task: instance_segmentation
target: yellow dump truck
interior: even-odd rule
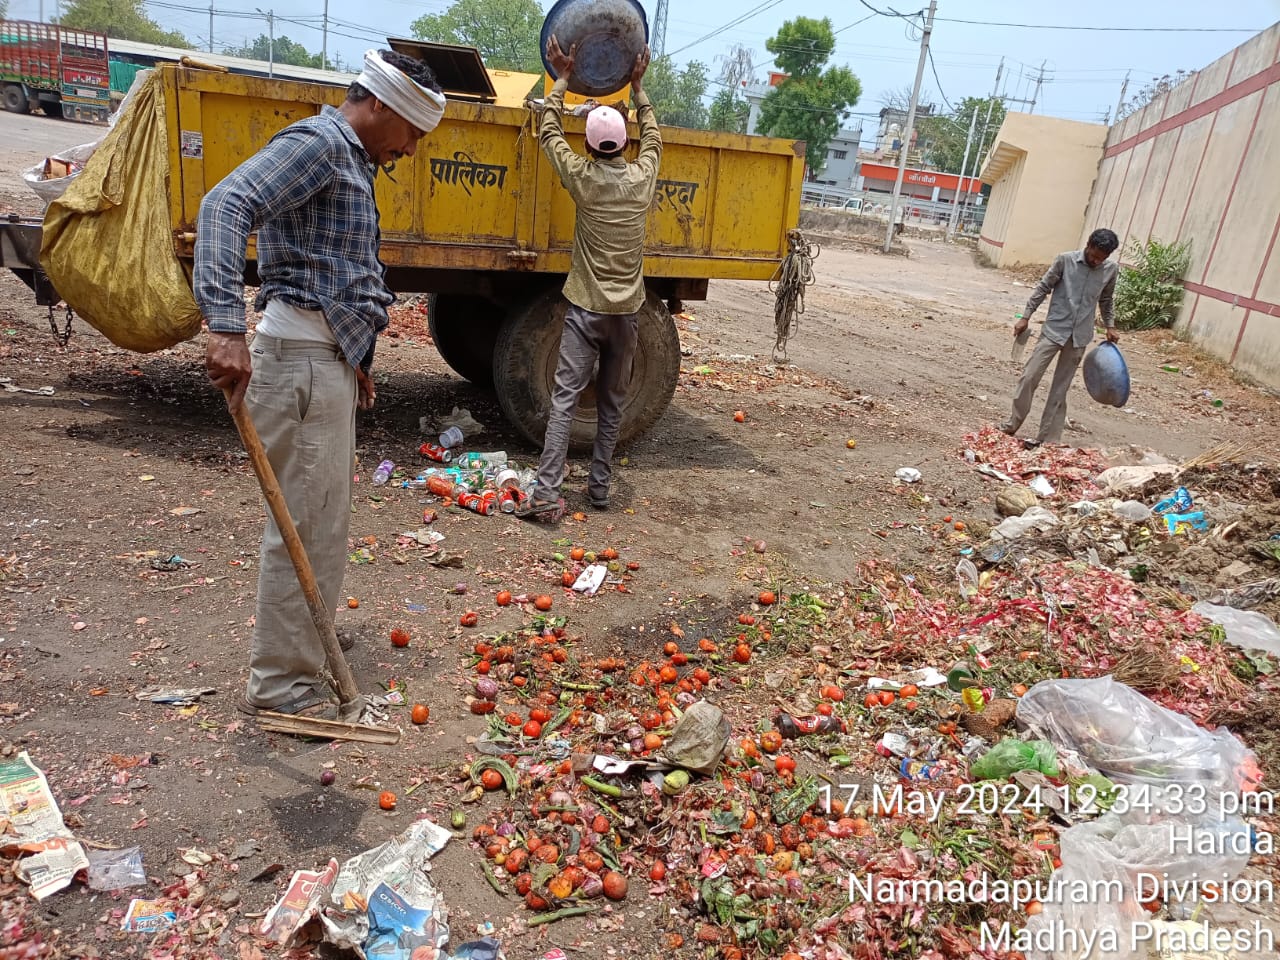
[[[574,207],[539,148],[537,106],[505,105],[482,93],[471,99],[454,94],[441,125],[421,142],[414,158],[401,160],[392,176],[376,179],[382,234],[381,255],[396,293],[429,293],[429,327],[438,350],[452,369],[478,386],[493,388],[506,415],[529,441],[540,444],[549,408],[563,309],[559,293],[570,263]],[[664,154],[649,224],[644,267],[649,295],[643,310],[632,390],[622,428],[622,440],[648,430],[667,408],[677,381],[681,352],[666,300],[705,300],[710,279],[768,280],[787,251],[788,232],[797,225],[804,163],[802,143],[664,126]],[[181,65],[160,67],[168,137],[171,224],[178,257],[189,262],[193,252],[197,214],[204,194],[284,126],[344,100],[341,86],[245,76]],[[595,426],[594,392],[584,394],[573,430],[574,443],[590,442]],[[568,139],[581,150],[584,120],[568,116],[565,123]]]

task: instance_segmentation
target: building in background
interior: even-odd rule
[[[807,182],[824,187],[830,187],[833,191],[853,192],[856,177],[859,151],[863,132],[862,126],[859,121],[856,126],[840,130],[828,145],[826,163],[821,170],[807,170]],[[758,135],[761,104],[770,91],[788,77],[785,73],[771,72],[767,83],[757,84],[746,89],[744,95],[749,107],[747,134]]]
[[[1096,176],[1107,126],[1022,113],[1007,114],[981,170],[981,181],[991,184],[991,193],[978,244],[978,253],[995,266],[1050,263],[1058,253],[1077,247],[1085,219],[1085,211]]]

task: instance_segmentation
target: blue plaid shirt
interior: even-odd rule
[[[325,105],[321,114],[290,125],[209,191],[199,208],[193,282],[195,298],[212,332],[243,333],[246,329],[243,287],[247,240],[257,227],[257,263],[261,284],[254,308],[261,311],[273,297],[301,308],[322,311],[348,363],[370,368],[377,333],[388,325],[387,308],[396,299],[384,280],[385,269],[378,257],[380,229],[373,187],[376,170],[354,130],[339,110]]]

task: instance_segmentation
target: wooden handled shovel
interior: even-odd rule
[[[399,742],[399,729],[365,726],[357,723],[364,710],[364,700],[339,645],[332,618],[319,591],[309,559],[297,531],[260,438],[243,402],[232,415],[272,515],[280,531],[298,577],[312,620],[324,646],[327,664],[340,701],[339,712],[341,720],[333,721],[261,711],[259,715],[261,729],[309,736],[387,743]],[[231,391],[224,391],[229,401]]]

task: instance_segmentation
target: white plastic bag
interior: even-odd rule
[[[991,530],[991,538],[1013,540],[1023,536],[1033,530],[1045,531],[1058,524],[1058,519],[1052,512],[1038,506],[1028,508],[1021,516],[1007,518]]]
[[[30,167],[22,173],[23,179],[34,192],[47,204],[61,195],[80,172],[84,164],[97,148],[99,141],[94,141],[60,151],[49,158],[69,165],[72,172],[66,176],[48,179],[43,179],[46,162]]]
[[[1170,816],[1133,809],[1122,814],[1110,813],[1067,829],[1061,836],[1061,868],[1053,873],[1048,884],[1059,884],[1057,898],[1046,901],[1043,912],[1030,918],[1025,928],[1034,935],[1039,929],[1069,931],[1076,935],[1078,950],[1063,937],[1063,951],[1028,950],[1028,960],[1083,960],[1085,956],[1110,960],[1135,960],[1149,956],[1139,935],[1147,928],[1134,926],[1152,919],[1143,903],[1163,899],[1163,882],[1180,883],[1208,877],[1220,885],[1240,874],[1249,862],[1249,827],[1237,818]],[[1200,842],[1224,852],[1211,854],[1184,852],[1188,841],[1197,850]],[[1155,807],[1163,803],[1158,788],[1152,791]]]
[[[1240,610],[1229,606],[1221,606],[1201,601],[1192,606],[1192,611],[1224,627],[1227,642],[1246,650],[1260,650],[1280,658],[1280,630],[1270,618],[1260,612]]]
[[[1075,752],[1084,762],[1118,783],[1160,786],[1167,784],[1200,785],[1215,804],[1220,796],[1255,789],[1259,771],[1255,756],[1241,741],[1225,730],[1206,731],[1184,716],[1163,707],[1109,676],[1095,679],[1069,679],[1038,682],[1019,702],[1015,719],[1019,727],[1029,729],[1058,748]]]
[[[79,174],[106,134],[96,140],[60,151],[48,158],[69,165],[71,169],[70,175],[49,179],[43,179],[45,164],[38,164],[24,171],[22,175],[24,180],[46,205],[61,196],[70,184]],[[136,74],[128,91],[117,109],[108,119],[107,132],[112,129],[129,104],[135,90],[139,88],[145,75],[149,75],[153,71],[143,70]]]

